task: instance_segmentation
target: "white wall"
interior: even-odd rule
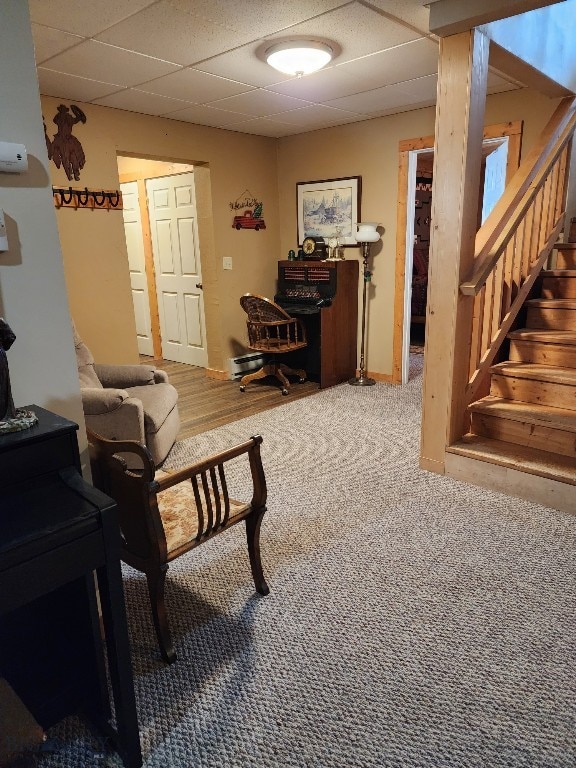
[[[552,81],[571,93],[576,92],[576,60],[574,54],[574,32],[576,28],[576,0],[565,0],[552,6],[535,10],[487,24],[482,28],[493,42],[537,71],[543,73]],[[550,95],[564,95],[559,91]],[[491,64],[493,56],[491,51]]]
[[[29,159],[29,171],[20,175],[0,173],[0,206],[5,212],[10,250],[0,253],[0,312],[18,337],[8,353],[14,403],[18,407],[34,403],[81,424],[81,447],[85,446],[84,425],[61,252],[52,197],[27,1],[19,0],[2,0],[0,31],[0,141],[23,143],[27,147]]]

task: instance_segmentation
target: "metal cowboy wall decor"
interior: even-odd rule
[[[76,105],[67,106],[61,103],[53,120],[59,129],[51,141],[48,135],[45,123],[44,124],[44,131],[49,160],[53,160],[57,168],[63,167],[68,180],[80,180],[80,172],[85,163],[85,154],[81,143],[72,133],[73,126],[79,122],[86,123],[86,117],[83,111]]]

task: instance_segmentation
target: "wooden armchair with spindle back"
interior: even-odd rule
[[[266,507],[267,489],[260,453],[261,436],[256,436],[241,444],[173,472],[156,471],[148,448],[134,441],[110,441],[87,429],[94,485],[117,502],[122,539],[122,560],[146,575],[153,619],[162,658],[169,664],[176,659],[169,627],[164,595],[166,574],[170,562],[245,519],[249,559],[256,590],[263,595],[268,594],[269,588],[264,578],[260,554],[260,527]],[[246,503],[229,497],[224,465],[239,456],[246,456],[252,481],[252,499]],[[134,466],[143,467],[135,471]]]

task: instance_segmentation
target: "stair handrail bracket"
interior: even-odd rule
[[[547,260],[563,228],[566,209],[567,187],[573,134],[576,128],[576,96],[561,101],[543,132],[509,183],[504,193],[476,235],[473,272],[460,284],[460,293],[474,304],[470,343],[469,378],[463,402],[465,408],[476,398],[487,380],[490,367]]]

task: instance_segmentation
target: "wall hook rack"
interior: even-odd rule
[[[58,187],[52,186],[54,203],[57,208],[70,207],[77,209],[84,208],[106,210],[123,210],[123,205],[122,192],[119,190],[91,190],[87,188],[81,189],[69,187]]]

